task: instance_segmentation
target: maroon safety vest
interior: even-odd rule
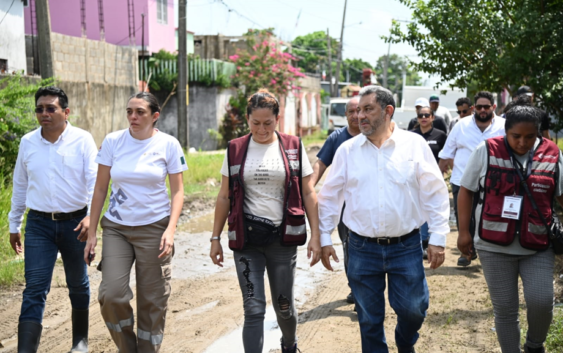
[[[514,169],[513,164],[505,144],[504,135],[486,140],[488,156],[488,163],[484,190],[480,190],[483,197],[482,204],[483,206],[480,219],[478,233],[481,239],[496,244],[506,246],[513,242],[515,235],[519,235],[521,246],[527,249],[536,250],[546,250],[549,245],[549,239],[546,228],[531,203],[524,189],[520,184],[520,179]],[[531,173],[526,181],[529,189],[543,217],[551,224],[552,216],[552,202],[554,198],[556,169],[560,151],[556,144],[549,140],[542,138],[539,145],[533,154]],[[510,196],[514,194],[524,196],[519,220],[514,220],[501,217],[504,200],[504,196]],[[524,178],[527,172],[523,172]],[[467,168],[472,168],[468,164]]]
[[[283,216],[281,226],[281,244],[287,246],[304,245],[307,237],[304,206],[302,198],[302,184],[301,141],[298,137],[276,132],[286,171]],[[228,217],[228,229],[229,247],[233,250],[240,250],[244,248],[246,241],[243,210],[245,195],[243,179],[246,156],[252,133],[230,141],[228,145],[229,187],[230,211]]]

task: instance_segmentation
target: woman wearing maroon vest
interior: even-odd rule
[[[459,227],[458,247],[465,256],[471,256],[471,238],[469,227],[473,197],[480,197],[475,212],[476,225],[475,248],[479,254],[492,301],[497,335],[503,353],[520,352],[520,331],[518,318],[519,304],[518,277],[521,276],[527,310],[528,330],[524,350],[528,353],[545,353],[544,344],[552,318],[554,253],[550,246],[548,233],[541,216],[551,225],[553,199],[563,204],[561,169],[563,165],[560,149],[553,142],[538,135],[542,111],[534,107],[516,106],[507,113],[505,126],[506,136],[492,138],[479,145],[470,158],[462,178],[458,199]],[[536,210],[529,195],[533,198],[537,206]]]
[[[321,248],[316,194],[309,180],[313,171],[299,137],[278,133],[275,129],[279,121],[279,104],[275,97],[266,90],[261,90],[248,98],[247,115],[250,134],[230,141],[222,169],[222,183],[216,204],[210,255],[214,264],[222,267],[223,257],[220,235],[228,219],[228,229],[229,247],[233,250],[236,269],[243,298],[245,317],[243,332],[243,345],[246,353],[261,353],[263,348],[264,322],[266,303],[264,284],[264,273],[267,269],[273,305],[282,334],[281,346],[284,353],[297,351],[296,331],[298,315],[294,304],[293,287],[298,246],[306,242],[305,213],[308,219],[312,232],[308,247],[308,256],[312,266],[320,260]]]

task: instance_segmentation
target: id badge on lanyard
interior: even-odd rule
[[[513,219],[517,220],[520,219],[520,215],[522,207],[523,197],[524,196],[515,195],[511,196],[505,196],[502,211],[501,217],[504,218]]]

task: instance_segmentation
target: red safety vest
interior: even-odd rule
[[[523,248],[534,250],[546,250],[549,246],[549,238],[545,227],[537,213],[534,209],[524,189],[520,184],[520,179],[515,171],[508,151],[505,144],[503,136],[486,139],[488,158],[488,163],[485,181],[485,188],[480,190],[483,205],[479,225],[479,237],[485,241],[500,245],[507,246],[513,242],[515,235],[519,235],[520,243]],[[533,155],[531,173],[526,182],[531,193],[540,211],[550,225],[552,217],[552,202],[554,197],[556,169],[560,152],[556,144],[549,140],[543,138]],[[508,219],[501,216],[505,196],[516,195],[524,196],[519,220]],[[468,164],[467,168],[472,168]]]
[[[283,216],[281,226],[281,244],[287,246],[304,245],[307,237],[304,205],[302,200],[301,141],[299,137],[276,132],[286,171]],[[243,209],[245,194],[243,179],[246,154],[252,134],[247,135],[230,141],[228,145],[229,187],[230,211],[228,217],[228,229],[229,247],[233,250],[240,250],[244,248],[246,241],[244,222],[244,213]]]

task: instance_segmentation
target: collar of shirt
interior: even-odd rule
[[[485,130],[481,131],[481,130],[477,124],[476,121],[475,116],[472,116],[472,120],[473,124],[471,124],[481,132],[484,133],[491,129],[494,125],[495,124],[495,120],[497,116],[496,114],[493,114],[493,118],[491,120],[489,125]]]
[[[50,142],[44,138],[43,139],[42,132],[42,127],[39,127],[38,136],[40,140],[41,141],[46,144],[53,144],[53,145],[65,140],[66,136],[67,137],[72,126],[71,126],[70,122],[66,121],[66,125],[65,128],[62,133],[57,140],[53,143]]]
[[[395,126],[391,135],[388,139],[385,140],[381,147],[381,148],[385,148],[390,142],[397,143],[400,139],[400,135],[402,134],[397,131],[397,130],[401,130]],[[364,134],[360,133],[361,134],[357,136],[360,146],[361,146],[367,143],[368,143],[374,147],[377,148]]]

